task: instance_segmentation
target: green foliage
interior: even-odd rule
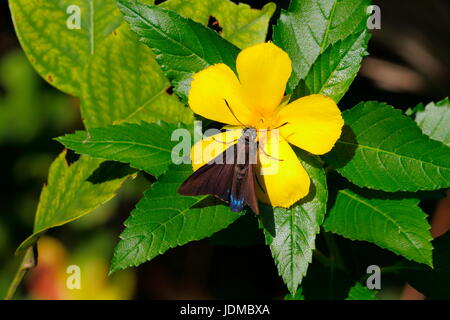
[[[222,38],[215,32],[189,19],[182,17],[171,11],[156,6],[146,5],[133,0],[118,0],[118,4],[130,26],[140,36],[140,40],[155,51],[157,60],[165,74],[174,86],[177,94],[186,99],[189,88],[191,76],[195,73],[213,64],[222,62],[235,69],[235,62],[239,49],[235,46]]]
[[[371,35],[365,30],[358,34],[353,34],[329,47],[319,56],[306,76],[305,79],[300,81],[299,85],[295,90],[295,96],[300,97],[316,93],[325,95],[331,98],[337,102],[342,98],[350,86],[357,74],[359,70],[362,59],[367,53],[366,48]]]
[[[415,122],[408,117],[404,116],[401,111],[383,103],[375,102],[363,102],[351,109],[343,112],[345,123],[342,136],[337,142],[335,148],[324,158],[343,176],[358,186],[387,191],[404,191],[433,190],[450,187],[450,148],[425,136]]]
[[[97,47],[123,20],[114,0],[54,0],[50,1],[34,0],[9,0],[10,7],[17,35],[23,48],[33,66],[44,79],[57,88],[69,94],[79,96],[81,83],[83,79],[82,75],[84,66],[87,61],[95,52]],[[68,6],[78,6],[80,10],[80,29],[68,29],[67,22],[71,15],[67,13]]]
[[[266,4],[261,10],[253,9],[248,5],[243,3],[236,4],[228,0],[167,0],[160,5],[165,8],[176,12],[185,17],[190,18],[195,21],[204,25],[208,24],[210,17],[214,17],[218,23],[218,27],[222,29],[220,32],[220,36],[242,49],[265,41],[270,19],[277,6],[273,3]]]
[[[415,120],[424,133],[433,139],[441,142],[450,147],[450,102],[448,98],[447,98],[436,103],[432,102],[426,105],[424,109],[416,112],[415,115]]]
[[[312,253],[315,248],[315,242],[316,234],[318,234],[326,212],[326,207],[328,195],[327,190],[325,173],[320,163],[314,158],[302,152],[300,159],[302,164],[308,173],[312,181],[309,195],[289,209],[279,208],[266,208],[261,214],[261,218],[266,238],[266,242],[270,247],[274,260],[277,265],[279,273],[283,279],[292,295],[296,292],[298,287],[306,273],[309,264],[312,258]]]
[[[450,232],[447,233],[437,238],[432,241],[434,247],[433,256],[434,266],[432,268],[412,262],[406,262],[398,267],[400,276],[406,280],[411,285],[427,297],[427,299],[450,299],[450,256],[448,252],[450,245]]]
[[[85,81],[81,85],[81,107],[85,125],[89,128],[100,127],[119,122],[137,122],[141,121],[154,122],[158,120],[175,123],[179,122],[190,123],[193,119],[193,115],[189,108],[185,108],[178,100],[176,96],[167,93],[171,85],[156,61],[152,50],[145,45],[138,42],[138,38],[130,29],[129,25],[122,25],[116,29],[103,41],[96,47],[96,51],[87,64],[84,74]],[[208,24],[210,15],[216,17],[223,28],[222,36],[239,46],[244,47],[263,41],[266,36],[269,20],[275,9],[275,4],[268,4],[261,10],[252,9],[247,5],[241,4],[237,5],[227,0],[203,1],[169,0],[160,5],[205,25]]]
[[[37,0],[26,1],[20,0],[9,0],[17,33],[23,48],[32,64],[43,78],[51,84],[64,92],[81,97],[81,107],[85,125],[90,128],[104,126],[117,121],[131,122],[164,120],[170,122],[189,122],[193,119],[190,110],[184,109],[175,97],[165,93],[170,84],[155,61],[152,51],[137,42],[134,35],[129,32],[129,27],[122,26],[123,18],[118,9],[115,0],[57,0],[43,3]],[[268,24],[276,6],[270,2],[261,10],[252,9],[246,4],[237,5],[228,0],[202,1],[169,0],[161,5],[207,25],[210,16],[217,17],[223,30],[222,36],[242,48],[265,40]],[[74,12],[67,13],[69,6],[78,6],[80,10],[80,29],[69,29],[67,24],[73,21]],[[154,3],[150,0],[143,0],[142,3]]]
[[[113,160],[130,164],[131,167],[145,171],[155,176],[159,176],[166,171],[172,161],[171,157],[172,149],[176,143],[171,140],[172,132],[179,127],[176,125],[164,123],[158,124],[151,124],[143,122],[139,124],[125,124],[92,129],[87,132],[81,131],[58,138],[61,143],[78,153],[106,160]]]
[[[382,102],[363,102],[343,113],[346,125],[334,149],[323,158],[331,165],[325,171],[320,158],[299,151],[299,157],[312,181],[310,194],[289,209],[262,206],[259,235],[254,215],[231,212],[226,203],[209,196],[185,197],[177,193],[179,186],[193,172],[188,165],[171,166],[173,147],[177,144],[171,138],[173,129],[189,127],[194,119],[192,111],[185,106],[193,74],[216,63],[225,63],[235,71],[235,61],[240,49],[265,41],[269,21],[276,7],[272,2],[258,10],[226,0],[169,0],[156,7],[151,0],[51,0],[9,0],[18,37],[27,56],[40,75],[59,90],[80,97],[82,117],[87,130],[57,138],[62,144],[83,156],[69,167],[63,152],[51,166],[47,185],[43,188],[35,220],[34,233],[18,247],[20,251],[30,246],[48,229],[65,224],[87,214],[111,198],[134,169],[146,171],[158,179],[145,194],[127,219],[112,261],[111,272],[144,263],[176,246],[209,237],[212,242],[230,245],[259,244],[263,234],[280,274],[291,293],[284,298],[295,300],[334,298],[353,300],[375,300],[376,293],[355,282],[350,276],[331,234],[323,232],[329,257],[319,251],[312,262],[320,227],[349,239],[368,241],[408,259],[399,266],[404,277],[429,298],[449,297],[443,287],[449,287],[448,234],[432,242],[426,215],[418,205],[421,194],[376,192],[349,186],[336,191],[336,197],[328,201],[327,173],[334,169],[356,186],[390,192],[402,191],[435,190],[450,187],[450,166],[449,99],[414,109],[415,121]],[[292,0],[288,11],[283,11],[274,28],[273,41],[290,55],[294,69],[286,91],[297,97],[317,93],[329,96],[337,102],[344,96],[358,72],[370,38],[366,25],[370,0]],[[35,80],[18,65],[14,72],[0,72],[1,79],[7,90],[22,82],[28,88],[35,86]],[[33,116],[39,112],[33,101],[41,99],[33,90],[13,91],[19,111]],[[1,97],[0,128],[25,117],[9,114],[15,106]],[[71,4],[81,8],[81,29],[67,28],[69,15],[66,11]],[[23,120],[18,130],[28,127],[35,131],[41,124]]]
[[[307,0],[292,0],[288,11],[283,10],[277,24],[274,29],[273,39],[275,43],[286,51],[293,61],[293,73],[287,87],[291,92],[295,88],[300,80],[306,77],[317,58],[331,45],[352,35],[358,34],[365,29],[368,15],[366,9],[370,4],[370,0],[327,0],[323,1]]]
[[[171,87],[170,83],[155,60],[153,52],[147,47],[139,42],[136,36],[130,29],[128,25],[124,24],[114,32],[97,47],[96,53],[88,63],[85,72],[85,81],[82,85],[81,108],[85,126],[89,128],[101,127],[118,122],[137,122],[141,121],[154,122],[160,120],[173,123],[180,122],[189,123],[193,121],[193,115],[190,109],[183,106],[175,95],[171,95],[166,91]]]
[[[430,242],[432,238],[429,231],[430,227],[426,219],[426,214],[419,208],[417,199],[408,199],[394,200],[387,198],[366,198],[348,189],[339,190],[334,204],[329,213],[324,223],[325,230],[336,233],[352,240],[362,240],[371,242],[381,247],[412,260],[432,266],[432,246]]]
[[[92,211],[115,196],[116,192],[127,178],[120,178],[97,184],[87,181],[96,168],[100,165],[101,161],[87,157],[82,157],[76,162],[69,166],[66,162],[65,158],[66,152],[64,151],[58,157],[50,167],[48,181],[47,185],[43,188],[36,214],[35,219],[33,234],[24,241],[17,250],[19,252],[34,244],[41,235],[46,231],[51,228],[63,225],[79,218]]]
[[[154,183],[144,195],[125,223],[125,230],[120,236],[120,241],[115,250],[111,268],[111,272],[137,265],[150,260],[171,248],[185,244],[191,241],[203,239],[226,227],[242,215],[231,211],[226,204],[218,202],[215,198],[207,196],[187,197],[179,195],[177,191],[182,182],[193,172],[189,165],[181,165],[172,167],[158,182]]]
[[[350,289],[348,297],[346,300],[376,300],[376,297],[377,291],[375,291],[371,290],[366,287],[361,285],[360,283],[356,283],[355,286]]]
[[[286,295],[284,299],[287,300],[304,300],[304,297],[302,292],[302,288],[300,287],[295,294],[296,295],[288,294]]]

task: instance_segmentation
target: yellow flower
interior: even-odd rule
[[[303,97],[288,104],[284,95],[286,85],[292,71],[291,61],[286,52],[270,42],[256,45],[241,51],[237,58],[236,66],[238,78],[229,67],[222,63],[211,66],[195,74],[192,81],[188,99],[191,109],[197,114],[209,119],[231,125],[230,130],[205,139],[195,144],[191,153],[191,158],[208,147],[208,155],[203,157],[202,161],[193,161],[194,171],[211,160],[231,145],[242,134],[243,127],[252,127],[258,129],[258,140],[260,147],[258,151],[257,178],[260,183],[256,184],[258,198],[265,203],[287,208],[309,193],[310,179],[290,145],[292,144],[313,154],[320,155],[330,151],[339,137],[344,123],[339,109],[332,99],[318,94]],[[261,170],[267,169],[272,166],[278,169],[271,174],[262,174]]]

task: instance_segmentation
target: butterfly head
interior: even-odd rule
[[[243,129],[243,137],[245,140],[253,142],[256,141],[257,137],[257,133],[256,129],[251,127],[248,127]]]

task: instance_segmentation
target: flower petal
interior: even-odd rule
[[[344,123],[341,113],[335,102],[331,99],[323,95],[315,94],[298,99],[280,110],[278,124],[288,123],[280,128],[281,135],[287,139],[290,143],[295,145],[302,149],[317,155],[325,154],[331,150],[339,137]]]
[[[221,63],[209,67],[195,74],[192,81],[188,97],[188,102],[193,112],[206,118],[223,123],[235,125],[250,124],[252,119],[252,114],[245,104],[242,92],[242,88],[234,72],[227,66]],[[229,109],[225,101],[228,101]]]
[[[191,159],[193,170],[195,171],[225,151],[229,147],[236,143],[238,139],[242,136],[242,127],[237,129],[231,129],[224,132],[218,133],[208,137],[195,143],[191,150]]]
[[[238,75],[247,99],[247,103],[256,109],[263,115],[270,115],[279,105],[283,98],[287,82],[292,71],[291,61],[287,53],[272,43],[269,42],[255,45],[241,51],[237,58],[237,69]]]
[[[265,138],[260,136],[260,146],[258,154],[259,168],[257,175],[258,182],[257,185],[257,195],[260,200],[271,205],[288,208],[309,193],[310,185],[310,178],[298,159],[296,154],[289,144],[275,130],[268,133]],[[260,190],[262,186],[264,191]]]

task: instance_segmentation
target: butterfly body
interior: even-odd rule
[[[258,144],[256,137],[256,129],[252,128],[245,128],[242,135],[235,144],[229,147],[221,154],[194,172],[181,186],[178,191],[180,194],[189,196],[204,195],[211,194],[229,203],[231,210],[235,212],[241,212],[246,204],[258,215],[259,211],[255,190],[255,168]]]

